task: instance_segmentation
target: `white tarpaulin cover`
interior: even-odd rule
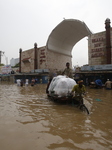
[[[67,96],[68,93],[70,93],[74,85],[76,85],[76,81],[72,79],[65,76],[60,75],[58,76],[53,78],[53,80],[52,80],[48,90],[50,95],[52,92],[53,90],[55,95],[56,94],[61,97],[63,96]]]

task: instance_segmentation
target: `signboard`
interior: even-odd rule
[[[44,63],[42,62],[46,62],[46,53],[45,48],[41,48],[43,49],[40,49],[40,56],[39,54],[40,58],[40,65]]]
[[[38,73],[42,73],[43,71],[43,69],[35,69],[35,72]]]
[[[104,44],[105,40],[104,37],[95,37],[97,38],[93,37],[95,38],[91,39],[91,58],[100,57],[104,56],[104,51],[105,49]]]
[[[83,66],[81,67],[81,71],[99,71],[97,70],[101,71],[108,70],[112,70],[112,64],[107,64],[109,65],[99,65],[87,66]]]
[[[36,70],[31,70],[31,73],[44,73],[42,72],[47,73],[49,72],[49,69],[34,69]]]
[[[43,73],[44,72],[48,73],[49,71],[49,69],[43,69]]]
[[[11,73],[12,70],[11,65],[4,65],[6,66],[2,66],[1,70],[2,74],[7,74]]]

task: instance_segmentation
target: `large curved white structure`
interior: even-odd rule
[[[54,28],[48,38],[47,43],[46,45],[47,49],[52,51],[61,53],[66,55],[71,56],[71,53],[74,45],[83,38],[91,34],[92,34],[88,27],[87,27],[85,23],[75,19],[66,19],[64,20]]]

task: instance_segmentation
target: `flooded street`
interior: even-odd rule
[[[55,103],[49,100],[46,95],[45,90],[47,85],[39,84],[34,86],[20,87],[15,84],[6,83],[0,83],[0,150],[112,150],[112,90],[98,89],[93,89],[87,88],[88,93],[84,100],[84,102],[90,111],[90,115],[85,114],[77,108],[72,105],[64,105]]]

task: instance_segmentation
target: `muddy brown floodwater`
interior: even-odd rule
[[[112,90],[100,89],[93,89],[87,88],[88,93],[84,100],[84,101],[90,112],[90,115],[85,114],[77,108],[72,105],[64,105],[55,103],[47,98],[45,91],[46,85],[40,84],[33,86],[23,87],[19,87],[15,84],[5,83],[0,83],[0,150],[112,150]]]

